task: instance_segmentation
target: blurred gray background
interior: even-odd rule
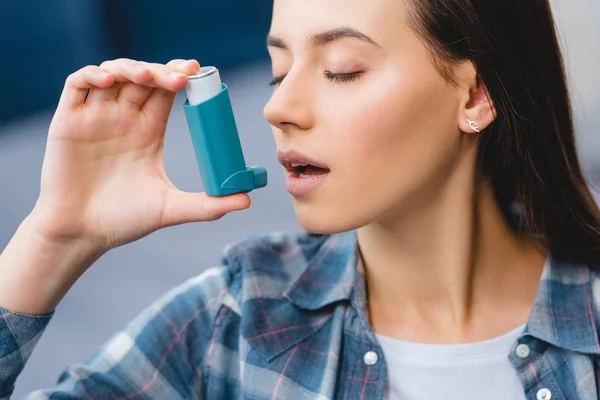
[[[84,360],[113,333],[152,301],[170,288],[218,263],[223,246],[251,234],[272,231],[301,231],[294,215],[291,201],[284,187],[284,176],[277,163],[269,126],[262,117],[262,110],[270,95],[270,66],[263,42],[270,26],[271,0],[221,0],[217,2],[182,0],[167,1],[153,0],[70,0],[32,1],[4,0],[0,3],[0,76],[3,94],[0,104],[0,249],[5,246],[22,220],[30,211],[36,200],[47,131],[63,82],[68,74],[87,64],[97,64],[106,59],[125,57],[155,62],[166,62],[173,58],[196,58],[204,65],[216,65],[229,87],[246,159],[249,164],[261,164],[269,170],[269,187],[251,193],[253,204],[250,210],[230,215],[217,222],[185,225],[161,231],[133,244],[114,250],[102,258],[75,286],[58,308],[54,318],[18,382],[14,398],[20,398],[33,389],[52,386],[64,367]],[[587,176],[594,186],[600,186],[600,137],[597,132],[600,121],[600,5],[597,0],[553,0],[572,88],[580,153]],[[166,169],[175,184],[184,190],[199,191],[202,187],[182,108],[184,99],[180,95],[174,107],[166,136],[165,157]]]

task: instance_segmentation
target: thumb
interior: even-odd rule
[[[167,227],[192,222],[213,221],[218,219],[230,212],[246,209],[250,207],[250,197],[245,193],[240,193],[223,197],[213,197],[209,196],[205,193],[188,193],[172,187],[167,193],[163,214],[162,223],[163,227]]]

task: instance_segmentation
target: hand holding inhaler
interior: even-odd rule
[[[205,81],[196,60],[174,60],[165,65],[125,59],[106,61],[99,66],[86,66],[68,77],[50,127],[42,169],[40,193],[36,204],[0,256],[0,306],[19,312],[31,314],[43,314],[52,311],[80,276],[103,254],[111,249],[139,239],[161,228],[192,222],[212,221],[234,211],[246,209],[251,205],[247,191],[266,185],[266,172],[260,168],[248,168],[244,163],[226,87],[220,83],[216,69],[210,69]],[[168,120],[178,92],[187,87],[189,98],[184,107],[207,193],[187,193],[176,188],[166,174],[163,159],[164,138]]]
[[[185,106],[199,163],[206,182],[207,193],[186,193],[176,188],[167,177],[163,160],[164,136],[169,116],[177,94],[192,81],[187,76],[195,76],[194,81],[216,85],[216,81],[198,79],[200,67],[195,60],[175,60],[166,65],[119,59],[96,66],[88,66],[74,73],[68,78],[50,128],[42,173],[41,192],[32,216],[43,236],[52,240],[70,238],[94,242],[95,248],[108,249],[134,241],[160,228],[191,222],[212,221],[230,212],[248,208],[250,201],[246,193],[265,181],[261,170],[247,169],[244,164],[225,86],[216,96],[199,99],[198,95],[206,92],[191,84],[189,90],[193,104]]]

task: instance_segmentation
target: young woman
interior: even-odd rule
[[[578,165],[565,78],[548,0],[276,0],[268,45],[272,60],[275,90],[264,112],[273,129],[280,160],[288,172],[287,186],[307,235],[254,237],[225,250],[223,265],[189,281],[164,296],[112,338],[89,362],[67,369],[56,388],[36,394],[35,399],[403,399],[598,399],[600,376],[600,345],[597,326],[600,322],[600,218]],[[182,223],[211,220],[251,205],[246,193],[220,199],[177,191],[166,177],[161,156],[166,122],[176,94],[199,68],[198,62],[177,60],[162,66],[123,59],[84,68],[69,77],[50,129],[39,200],[0,257],[0,372],[0,396],[9,397],[14,383],[59,301],[86,269],[111,248],[134,241],[158,229]]]

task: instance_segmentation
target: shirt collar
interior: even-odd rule
[[[243,303],[242,315],[253,316],[250,318],[242,318],[242,333],[252,346],[268,360],[273,359],[297,343],[316,333],[333,317],[334,308],[328,306],[343,301],[351,301],[368,329],[364,275],[358,269],[358,251],[356,231],[322,237],[322,241],[313,239],[309,247],[315,245],[316,249],[298,251],[298,257],[293,261],[301,264],[300,272],[283,293],[284,302],[258,298]],[[600,344],[598,340],[596,325],[596,310],[592,286],[594,278],[588,267],[557,261],[550,256],[546,262],[534,304],[524,333],[564,350],[588,354],[600,354]],[[596,286],[600,289],[600,281]]]
[[[240,328],[243,336],[256,352],[269,362],[297,344],[308,339],[322,329],[340,309],[333,307],[334,303],[351,299],[356,275],[356,240],[355,231],[328,236],[310,236],[306,239],[299,239],[298,247],[286,248],[284,252],[265,250],[259,245],[252,248],[238,249],[238,256],[247,275],[244,279],[244,299],[241,305],[241,323]],[[285,282],[290,270],[295,277],[288,282],[283,293],[283,299],[270,298],[260,285],[277,284],[278,278]],[[261,282],[261,265],[269,266],[269,275],[273,275],[273,267],[282,269],[272,282]]]
[[[600,344],[598,339],[596,299],[594,299],[594,285],[599,289],[596,279],[588,267],[560,261],[550,255],[546,261],[537,295],[524,333],[564,350],[588,354],[600,354]]]
[[[558,260],[550,254],[546,261],[536,297],[526,326],[525,333],[554,346],[569,351],[587,354],[600,354],[600,342],[598,336],[598,313],[596,303],[600,301],[600,280],[594,277],[589,267]],[[304,273],[286,293],[288,299],[299,307],[309,310],[316,310],[339,300],[352,300],[360,315],[367,320],[365,283],[363,274],[357,269],[358,261],[357,240],[355,232],[331,237],[324,245],[320,253],[315,256]],[[597,292],[594,297],[594,285]]]
[[[319,250],[308,262],[308,266],[300,276],[284,293],[284,297],[301,309],[310,310],[317,310],[339,301],[350,300],[356,282],[357,246],[355,230],[329,237],[323,244]]]

